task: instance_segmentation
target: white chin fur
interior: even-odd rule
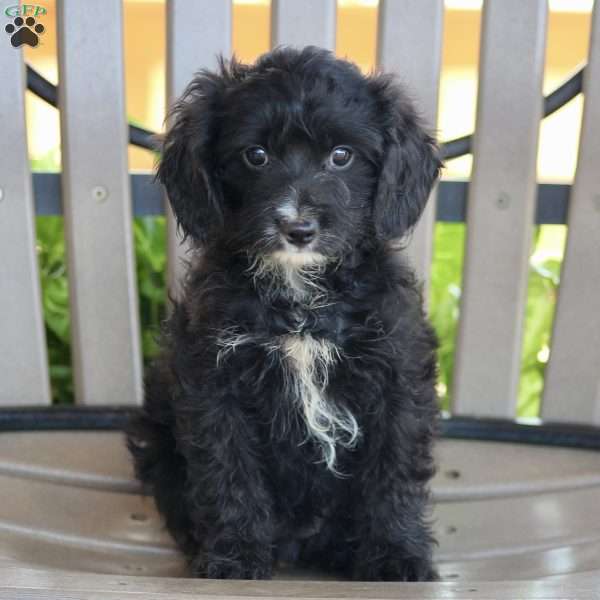
[[[323,291],[319,284],[319,278],[326,266],[328,259],[325,255],[310,250],[302,251],[290,245],[268,254],[256,257],[250,266],[255,278],[269,278],[271,290],[280,290],[304,301],[310,300],[314,302],[321,298]]]
[[[300,267],[323,264],[328,259],[323,254],[312,251],[305,251],[279,250],[274,252],[270,255],[271,259],[285,266],[296,267]]]

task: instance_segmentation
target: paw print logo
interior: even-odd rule
[[[13,24],[7,24],[5,28],[6,33],[11,35],[10,41],[13,47],[17,48],[25,44],[35,48],[39,42],[39,34],[42,34],[46,30],[42,24],[36,24],[34,17],[27,17],[25,20],[19,16],[14,19]]]

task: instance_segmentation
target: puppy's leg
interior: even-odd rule
[[[198,545],[192,535],[192,524],[185,504],[182,500],[184,495],[186,476],[184,458],[175,451],[175,441],[169,429],[154,422],[145,414],[141,414],[130,422],[128,429],[128,447],[134,459],[134,467],[136,476],[147,492],[153,495],[158,510],[165,522],[166,528],[184,553],[189,556],[197,553]]]
[[[267,489],[259,451],[260,446],[254,423],[242,408],[243,403],[233,391],[219,387],[210,391],[205,389],[196,398],[188,396],[185,403],[189,408],[180,414],[182,426],[179,439],[187,461],[188,486],[186,496],[191,512],[197,539],[202,540],[202,549],[190,563],[193,574],[198,577],[244,579],[265,579],[271,577],[273,564],[273,524],[272,499]]]
[[[346,516],[347,507],[343,506],[338,509],[339,515],[333,516],[323,523],[321,529],[318,533],[303,541],[298,559],[299,564],[332,573],[336,573],[343,577],[351,577],[353,568],[352,544],[347,538],[348,533],[352,531],[352,526],[350,521]]]
[[[133,458],[136,477],[142,484],[146,492],[153,494],[158,511],[164,519],[166,527],[184,553],[191,555],[196,555],[198,546],[192,535],[193,528],[186,505],[183,501],[186,484],[185,459],[176,449],[176,443],[173,433],[173,416],[171,412],[170,386],[168,373],[163,366],[155,365],[146,378],[145,383],[146,392],[145,407],[130,420],[127,429],[127,445]]]
[[[410,399],[411,409],[395,411],[377,424],[377,428],[368,443],[368,454],[355,481],[359,487],[354,495],[357,548],[355,553],[353,577],[358,580],[380,580],[425,581],[436,580],[438,576],[432,562],[432,548],[435,543],[427,521],[428,501],[427,483],[434,471],[430,448],[435,422],[434,401]],[[399,399],[397,404],[407,404],[406,399]]]

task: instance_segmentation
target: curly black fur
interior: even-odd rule
[[[315,565],[360,580],[430,580],[437,577],[432,562],[433,541],[427,520],[428,484],[434,470],[431,447],[436,425],[435,338],[423,315],[420,291],[412,271],[389,249],[389,240],[402,237],[417,221],[440,167],[435,143],[422,127],[413,106],[400,86],[388,75],[363,76],[355,66],[311,46],[302,50],[279,48],[261,57],[253,66],[223,61],[218,72],[200,71],[173,109],[157,175],[164,184],[181,228],[199,251],[190,266],[183,293],[165,327],[161,357],[147,376],[145,406],[130,428],[128,440],[138,477],[151,492],[170,532],[187,556],[194,576],[217,578],[269,578],[277,558]],[[319,227],[316,239],[303,249],[283,242],[280,223],[293,218],[310,219]],[[245,148],[262,145],[270,159],[264,167],[253,167],[242,160]],[[352,151],[349,166],[337,169],[327,157],[339,145]]]

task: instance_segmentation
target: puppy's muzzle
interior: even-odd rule
[[[282,234],[288,242],[298,247],[302,247],[311,243],[316,237],[318,233],[318,225],[316,221],[312,219],[305,219],[285,220],[286,219],[279,221],[279,227]]]

